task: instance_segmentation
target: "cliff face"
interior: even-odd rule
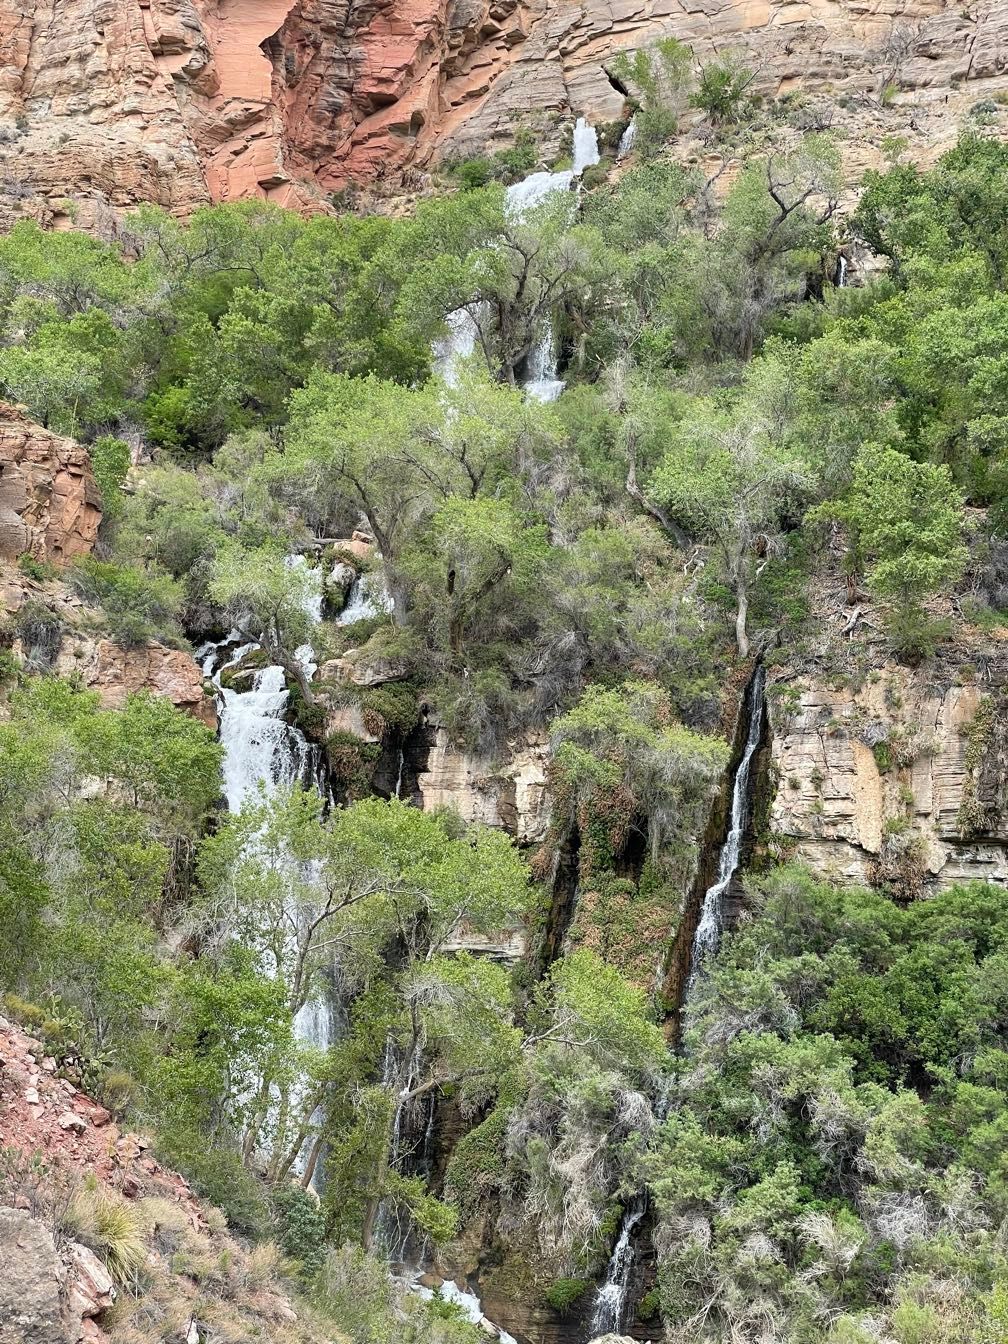
[[[957,661],[939,659],[916,671],[887,661],[870,674],[856,690],[812,673],[782,676],[770,697],[772,780],[775,790],[768,817],[772,841],[827,877],[860,882],[878,882],[903,895],[964,880],[1008,881],[1008,645],[995,642],[985,649],[959,648]]]
[[[37,560],[61,565],[92,550],[102,517],[101,496],[86,449],[74,441],[51,433],[26,417],[19,408],[0,401],[0,558],[14,559],[25,552]]]
[[[700,62],[725,49],[738,51],[758,70],[758,90],[773,97],[799,89],[828,96],[831,122],[844,136],[852,172],[875,158],[884,135],[905,134],[914,158],[933,159],[955,136],[959,118],[971,105],[1005,87],[1008,15],[1006,0],[965,9],[935,0],[857,3],[828,0],[596,0],[152,0],[0,0],[0,223],[26,215],[66,224],[71,200],[77,223],[100,227],[104,211],[150,200],[182,214],[205,202],[259,196],[304,209],[327,209],[327,195],[349,184],[383,181],[399,189],[440,159],[506,145],[523,125],[533,131],[545,159],[561,151],[564,127],[579,113],[600,124],[622,116],[625,99],[605,71],[612,54],[672,35],[691,45]],[[891,80],[898,90],[893,106],[882,107],[880,89]]]

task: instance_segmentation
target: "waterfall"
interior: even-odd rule
[[[318,751],[297,727],[284,719],[290,697],[284,669],[274,664],[254,670],[250,690],[240,691],[223,684],[224,674],[261,648],[256,642],[242,642],[242,632],[234,629],[222,643],[201,648],[204,675],[210,678],[215,688],[219,714],[219,739],[224,750],[222,773],[229,813],[238,813],[244,804],[264,794],[269,797],[282,788],[318,782]],[[323,1050],[332,1043],[336,1029],[332,1004],[324,1001],[308,1002],[299,1009],[293,1022],[295,1039]],[[321,619],[323,596],[320,579],[305,592],[304,611],[313,624]],[[316,671],[313,646],[309,643],[297,648],[295,656],[309,679]],[[303,555],[288,556],[285,563],[289,569],[302,569],[306,563]],[[308,1154],[302,1153],[297,1165],[302,1172]],[[312,1181],[317,1181],[318,1167]]]
[[[846,257],[841,253],[838,258],[835,276],[835,286],[838,288],[845,288],[848,265]]]
[[[600,157],[596,129],[582,116],[577,119],[573,134],[573,175],[579,178],[586,169],[599,163]]]
[[[359,576],[351,586],[344,609],[336,620],[336,624],[343,626],[374,617],[392,610],[392,600],[380,573],[366,573]]]
[[[589,1338],[594,1339],[599,1336],[611,1333],[618,1334],[623,1326],[628,1284],[634,1261],[632,1238],[634,1230],[643,1217],[646,1206],[644,1198],[638,1195],[625,1212],[620,1231],[610,1259],[604,1283],[597,1290]]]
[[[717,879],[706,892],[692,946],[689,981],[686,997],[702,962],[717,949],[724,926],[724,895],[739,866],[742,846],[749,809],[749,782],[752,762],[761,740],[764,704],[765,671],[761,665],[755,670],[750,687],[747,734],[743,754],[738,766],[733,787],[729,830],[720,853]]]
[[[555,339],[551,324],[546,324],[540,338],[530,356],[527,367],[527,377],[524,387],[527,396],[543,403],[549,403],[555,401],[564,388],[564,382],[557,377],[557,358],[555,350]]]
[[[621,160],[632,150],[637,134],[636,118],[632,117],[622,134],[617,149],[617,161]]]
[[[600,162],[597,131],[583,116],[577,119],[573,132],[571,169],[556,172],[538,171],[509,186],[505,194],[505,211],[510,220],[519,221],[529,212],[557,192],[567,192],[586,169]],[[434,345],[435,369],[449,387],[457,386],[457,363],[474,352],[478,335],[477,320],[468,309],[456,309],[446,315],[447,333]],[[540,335],[528,359],[528,374],[524,387],[527,396],[538,401],[551,402],[559,396],[565,385],[558,375],[554,333],[550,324]]]

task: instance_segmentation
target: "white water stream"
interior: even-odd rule
[[[621,160],[633,149],[637,134],[637,127],[635,117],[633,116],[621,136],[617,150],[617,161]]]
[[[620,1231],[610,1259],[605,1280],[596,1293],[594,1312],[591,1323],[589,1340],[608,1333],[618,1334],[622,1327],[625,1313],[627,1288],[634,1259],[633,1247],[631,1241],[634,1230],[644,1216],[646,1204],[643,1198],[637,1197],[625,1212]]]
[[[584,117],[578,117],[573,131],[572,168],[557,172],[539,171],[508,187],[505,196],[505,208],[508,216],[516,222],[554,193],[568,191],[587,169],[600,161],[597,133]],[[442,379],[450,386],[458,385],[458,362],[474,353],[478,337],[477,318],[468,310],[459,309],[447,314],[447,334],[434,347],[435,365]],[[558,376],[556,344],[551,323],[546,323],[530,353],[524,390],[528,397],[544,402],[553,402],[563,390],[564,382]]]
[[[690,973],[685,999],[689,998],[690,989],[703,961],[718,948],[724,925],[724,895],[739,866],[743,839],[748,818],[749,783],[752,761],[758,749],[762,732],[765,680],[765,671],[760,665],[753,675],[750,690],[747,735],[744,750],[735,777],[732,798],[729,830],[721,850],[717,880],[706,891],[692,947]]]

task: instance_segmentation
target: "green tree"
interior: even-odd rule
[[[895,641],[908,656],[918,656],[927,645],[926,623],[921,605],[926,597],[945,588],[961,574],[967,555],[962,539],[963,501],[946,467],[917,462],[893,448],[867,442],[855,459],[850,494],[840,512],[850,527],[855,555],[863,555],[870,565],[866,576],[871,587],[892,609]]]

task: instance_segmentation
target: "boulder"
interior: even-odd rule
[[[26,1211],[0,1207],[0,1344],[74,1344],[63,1316],[62,1293],[66,1278],[66,1270],[57,1253],[52,1237],[41,1223],[32,1219]]]
[[[98,1257],[88,1248],[78,1243],[71,1243],[67,1250],[67,1255],[69,1274],[67,1296],[67,1309],[70,1315],[72,1326],[79,1328],[85,1322],[97,1320],[115,1302],[116,1292],[112,1278]]]

